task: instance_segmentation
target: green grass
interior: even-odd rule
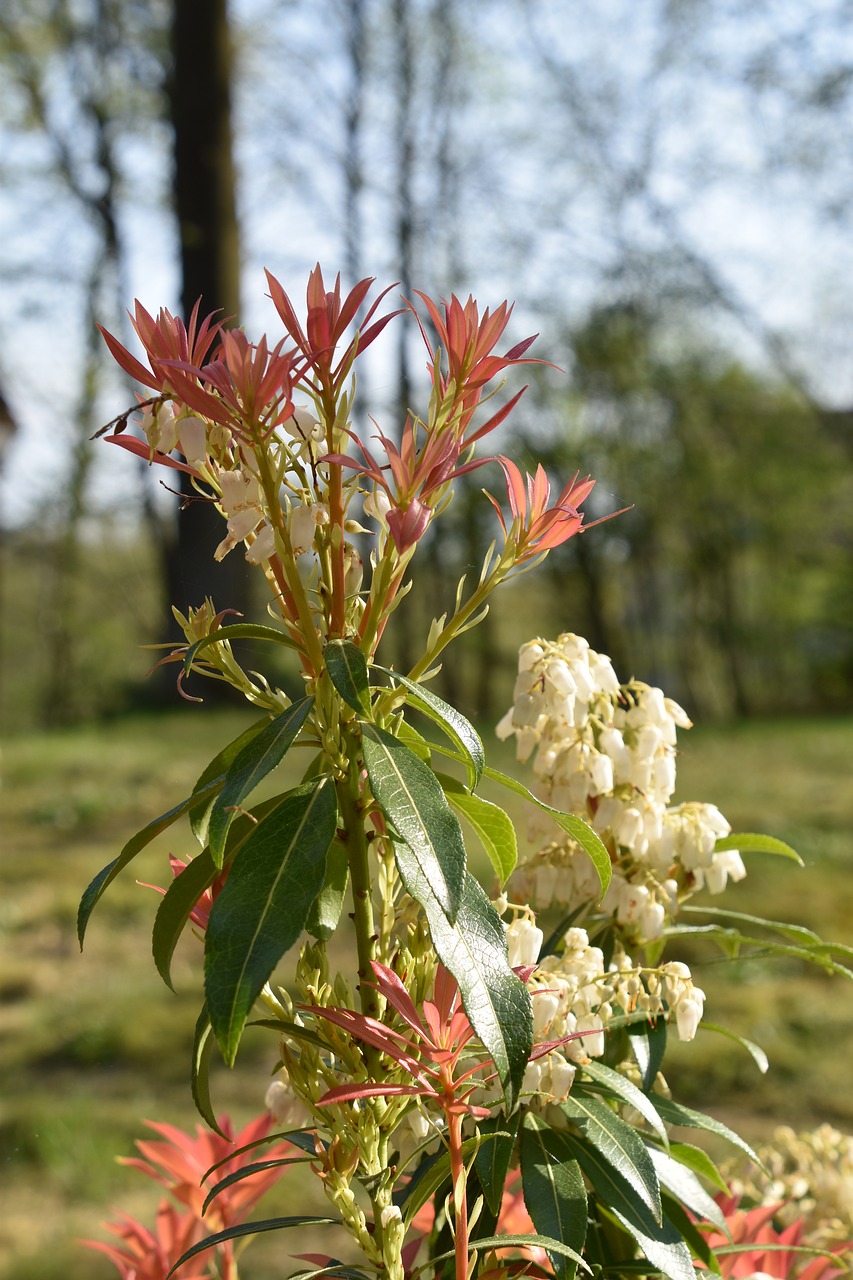
[[[112,887],[94,914],[82,957],[73,934],[76,906],[84,886],[138,827],[186,796],[211,754],[242,729],[248,717],[189,707],[163,716],[138,716],[80,729],[18,737],[6,743],[2,763],[3,854],[0,863],[0,1112],[0,1280],[102,1280],[115,1273],[107,1261],[76,1247],[74,1237],[94,1235],[112,1205],[151,1218],[158,1190],[112,1162],[114,1156],[129,1154],[146,1118],[166,1119],[189,1128],[196,1123],[187,1082],[190,1035],[200,1001],[200,946],[185,938],[175,959],[176,996],[163,987],[150,959],[150,927],[157,899],[134,880],[166,884],[168,852],[191,852],[190,832],[180,825],[158,839]],[[769,830],[799,848],[808,869],[765,856],[752,856],[747,880],[724,895],[728,907],[810,924],[826,936],[850,942],[853,720],[761,722],[684,734],[677,798],[714,800],[738,830]],[[847,1065],[853,1052],[853,989],[796,965],[774,963],[723,964],[712,951],[693,951],[689,957],[708,996],[707,1015],[758,1040],[771,1056],[771,1072],[762,1077],[742,1049],[705,1031],[690,1045],[674,1047],[669,1077],[681,1099],[731,1120],[754,1139],[768,1134],[776,1122],[807,1126],[826,1119],[853,1132],[853,1102]],[[213,1070],[215,1105],[242,1123],[258,1112],[276,1051],[270,1037],[249,1033],[234,1072]],[[252,1247],[246,1274],[262,1280],[280,1276],[282,1241],[267,1237]],[[296,1209],[286,1179],[276,1195],[282,1212]]]

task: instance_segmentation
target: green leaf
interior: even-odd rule
[[[302,1226],[327,1225],[338,1225],[339,1219],[314,1215],[298,1215],[248,1222],[236,1225],[207,1237],[186,1251],[175,1263],[167,1274],[167,1280],[185,1263],[195,1256],[209,1249],[231,1240],[270,1231]]]
[[[213,1130],[222,1137],[227,1137],[220,1128],[213,1109],[209,1092],[209,1059],[213,1041],[211,1022],[207,1006],[203,1004],[195,1027],[191,1066],[191,1091],[194,1102],[200,1115]]]
[[[666,1188],[682,1206],[701,1220],[710,1222],[727,1236],[731,1238],[725,1217],[716,1202],[705,1189],[692,1171],[683,1164],[662,1151],[650,1147],[649,1152],[655,1168],[661,1187]]]
[[[720,1266],[706,1238],[680,1204],[670,1195],[663,1193],[662,1197],[665,1216],[679,1234],[694,1256],[699,1259],[708,1270],[717,1276],[721,1274]]]
[[[308,1028],[288,1020],[275,1018],[262,1018],[249,1021],[246,1025],[277,1031],[282,1038],[290,1038],[312,1044],[327,1053],[331,1052],[331,1046],[316,1033]]]
[[[395,841],[397,864],[407,890],[423,907],[437,955],[458,983],[464,1009],[474,1029],[494,1061],[507,1098],[508,1110],[513,1110],[533,1043],[532,1010],[528,991],[509,966],[504,929],[499,916],[477,881],[467,873],[456,923],[450,924],[427,879],[409,847]]]
[[[174,991],[171,975],[171,963],[177,943],[197,902],[220,873],[210,857],[209,850],[205,849],[187,864],[186,868],[176,877],[168,888],[156,914],[152,936],[152,951],[156,967],[167,986]]]
[[[460,753],[469,771],[469,781],[471,790],[475,789],[481,778],[485,767],[485,754],[482,740],[473,725],[458,711],[426,687],[411,680],[397,672],[375,664],[375,668],[408,690],[410,696],[408,701],[442,728]]]
[[[483,772],[486,778],[521,796],[551,816],[557,824],[581,846],[593,863],[601,885],[602,895],[606,890],[611,879],[612,869],[609,854],[600,838],[586,822],[578,816],[560,811],[540,800],[519,781],[487,765]],[[443,753],[458,758],[455,754],[435,748]]]
[[[222,866],[226,837],[230,826],[236,815],[236,809],[266,775],[278,765],[301,729],[313,704],[313,698],[309,697],[293,704],[274,719],[245,746],[238,753],[227,771],[225,780],[211,812],[209,825],[211,854],[217,866]]]
[[[445,774],[436,774],[450,803],[472,828],[482,844],[503,886],[516,866],[518,859],[516,834],[514,825],[508,814],[498,806],[471,793],[461,782]]]
[[[109,885],[140,851],[187,812],[204,793],[196,793],[170,810],[152,821],[133,836],[125,845],[118,856],[98,873],[84,892],[78,909],[77,932],[79,943],[82,950],[86,930],[92,911]],[[219,787],[212,783],[206,794],[213,795]]]
[[[227,881],[212,907],[206,936],[205,987],[213,1027],[225,1061],[232,1066],[242,1031],[252,1006],[279,959],[297,939],[305,923],[308,912],[323,883],[327,851],[336,833],[337,807],[333,781],[329,776],[306,783],[291,792],[246,840],[234,860]]]
[[[728,850],[737,850],[741,852],[757,852],[769,853],[790,859],[798,863],[801,867],[805,865],[801,857],[793,848],[777,838],[768,835],[753,833],[732,833],[717,840],[715,846],[715,852],[720,852]]]
[[[660,1017],[655,1022],[643,1021],[629,1024],[628,1030],[631,1048],[641,1073],[643,1088],[647,1093],[652,1089],[664,1059],[667,1039],[667,1024],[664,1017]]]
[[[363,651],[349,639],[330,640],[325,646],[323,651],[327,670],[332,683],[347,705],[369,717],[371,710],[370,692],[366,657]]]
[[[749,1053],[762,1073],[766,1073],[769,1067],[768,1057],[761,1047],[754,1042],[723,1026],[703,1020],[699,1026],[703,1030],[720,1034],[736,1042]]]
[[[310,1163],[314,1157],[307,1155],[296,1157],[289,1157],[259,1161],[244,1166],[232,1172],[219,1181],[209,1192],[202,1206],[201,1213],[203,1217],[211,1202],[228,1187],[256,1174],[271,1169],[299,1164]]]
[[[659,1225],[662,1219],[659,1183],[648,1149],[634,1129],[623,1121],[608,1105],[595,1098],[572,1095],[560,1107],[564,1114],[580,1129],[588,1143],[616,1172],[625,1183],[629,1186]]]
[[[225,747],[210,761],[193,788],[193,796],[206,792],[211,784],[223,785],[228,770],[238,754],[269,722],[269,716],[262,716]],[[194,805],[189,812],[190,826],[198,842],[202,847],[207,844],[209,818],[216,796],[216,791]]]
[[[585,1242],[587,1223],[587,1198],[582,1173],[576,1160],[565,1160],[559,1144],[553,1141],[551,1130],[529,1113],[521,1130],[521,1164],[524,1201],[537,1233],[563,1241],[580,1255]],[[576,1264],[558,1254],[548,1254],[557,1280],[570,1280],[576,1273]]]
[[[709,1181],[720,1191],[729,1194],[729,1188],[717,1167],[705,1151],[689,1144],[671,1142],[670,1147],[670,1155],[695,1173]]]
[[[573,1087],[575,1093],[584,1092],[584,1086],[589,1087],[583,1077],[587,1077],[608,1094],[621,1102],[631,1106],[643,1116],[647,1123],[659,1136],[665,1148],[669,1146],[668,1135],[664,1124],[650,1099],[628,1079],[624,1075],[601,1063],[591,1060],[583,1064],[581,1069],[583,1076],[576,1081]]]
[[[718,1120],[658,1095],[653,1095],[655,1104],[660,1115],[668,1124],[696,1128],[715,1134],[737,1147],[766,1173],[765,1167],[750,1146],[735,1132]]]
[[[175,877],[165,894],[155,917],[152,936],[152,951],[156,967],[167,986],[173,989],[171,978],[171,963],[178,941],[186,926],[192,911],[201,896],[213,883],[222,870],[213,863],[209,848],[205,848],[188,863],[184,871]],[[259,805],[248,814],[241,815],[232,826],[227,843],[224,865],[228,865],[245,839],[255,830],[257,823],[282,801],[280,795]]]
[[[336,929],[341,915],[349,877],[349,865],[346,849],[337,841],[333,841],[328,850],[324,883],[309,911],[305,926],[307,932],[321,940],[326,940],[332,936]]]
[[[386,818],[413,855],[420,873],[429,884],[432,898],[439,904],[451,925],[458,913],[465,875],[465,851],[460,827],[431,768],[418,759],[404,744],[377,726],[365,723],[361,725],[363,754],[373,796]]]
[[[496,1250],[506,1248],[537,1247],[542,1248],[549,1252],[571,1259],[585,1272],[591,1272],[589,1265],[571,1248],[562,1242],[547,1236],[532,1233],[520,1234],[502,1234],[498,1236],[492,1236],[468,1239],[470,1251]],[[413,1270],[409,1276],[414,1277],[427,1268],[454,1257],[454,1251],[449,1251],[429,1260]]]
[[[197,655],[211,645],[236,639],[254,639],[271,641],[297,651],[299,647],[289,636],[275,628],[261,624],[237,623],[222,627],[193,643],[188,649],[184,659],[184,675],[188,674]]]
[[[504,1187],[517,1136],[520,1115],[519,1111],[507,1120],[502,1114],[477,1123],[483,1139],[475,1157],[475,1166],[487,1205],[492,1214],[499,1215]]]
[[[643,1221],[641,1215],[625,1213],[614,1207],[607,1206],[613,1215],[638,1243],[648,1261],[670,1280],[696,1280],[696,1273],[690,1253],[678,1230],[665,1218],[660,1226],[654,1224]]]
[[[404,1219],[408,1228],[417,1213],[451,1178],[451,1165],[449,1152],[441,1151],[434,1160],[429,1160],[419,1167],[406,1189],[407,1194],[401,1203],[405,1205]],[[466,1159],[478,1150],[482,1140],[477,1136],[466,1139],[462,1144],[461,1149],[462,1158]]]
[[[428,765],[431,760],[432,745],[416,730],[401,717],[398,720],[395,728],[396,736],[420,759]]]

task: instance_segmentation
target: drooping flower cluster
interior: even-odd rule
[[[798,1219],[803,1219],[808,1242],[818,1247],[834,1247],[840,1242],[853,1240],[853,1138],[824,1123],[812,1131],[797,1133],[789,1125],[776,1128],[769,1143],[757,1147],[757,1154],[768,1171],[768,1176],[743,1159],[730,1167],[728,1180],[734,1191],[759,1205],[778,1204],[777,1217],[788,1226]]]
[[[541,798],[554,807],[583,816],[601,836],[612,858],[613,876],[602,905],[633,943],[658,939],[667,921],[676,915],[679,902],[703,886],[715,893],[746,873],[738,851],[717,849],[718,842],[731,828],[715,805],[695,802],[671,806],[676,780],[676,731],[691,725],[683,709],[659,689],[637,681],[619,684],[609,658],[593,651],[581,637],[565,633],[554,643],[535,639],[521,648],[513,705],[497,726],[500,738],[515,736],[518,760],[531,759]],[[571,910],[594,900],[598,883],[588,860],[570,839],[552,840],[518,869],[509,884],[509,897],[542,908],[557,903]],[[538,814],[536,831],[543,836],[554,825]]]

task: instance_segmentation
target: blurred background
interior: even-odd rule
[[[176,709],[170,681],[145,680],[151,645],[169,636],[169,606],[203,599],[261,616],[248,567],[236,552],[214,570],[201,503],[178,516],[179,498],[129,456],[89,438],[134,399],[94,328],[96,319],[131,346],[127,306],[220,309],[255,337],[280,338],[261,268],[268,267],[299,302],[315,260],[349,285],[366,275],[438,296],[474,293],[482,306],[516,300],[506,347],[539,330],[535,353],[555,366],[514,371],[507,394],[529,379],[529,391],[494,446],[532,467],[541,460],[558,486],[577,470],[597,477],[590,516],[631,509],[555,552],[538,572],[510,587],[442,674],[443,691],[486,728],[509,704],[518,643],[572,629],[612,655],[619,673],[664,686],[700,725],[684,741],[677,798],[714,800],[738,829],[768,829],[801,848],[807,873],[756,858],[733,906],[806,921],[829,936],[849,940],[853,728],[853,5],[847,0],[646,0],[477,0],[5,0],[0,16],[0,716],[3,737],[0,923],[0,1176],[8,1186],[0,1235],[1,1280],[105,1277],[110,1264],[74,1249],[112,1197],[131,1210],[146,1197],[109,1158],[129,1151],[143,1115],[192,1124],[185,1064],[198,981],[198,959],[189,943],[179,1000],[158,991],[146,952],[153,902],[131,879],[116,891],[80,960],[72,934],[78,893],[136,827],[183,798],[212,750],[241,729],[240,712],[225,705]],[[853,1126],[853,1107],[842,1067],[853,1009],[847,991],[790,967],[722,966],[709,958],[701,983],[744,1033],[764,1041],[775,1067],[765,1079],[737,1049],[699,1042],[683,1060],[682,1096],[766,1134],[774,1118]],[[421,587],[399,611],[400,631],[385,661],[405,662],[434,615],[451,603],[458,576],[477,571],[496,524],[479,487],[501,491],[496,467],[478,471],[420,554]],[[377,344],[359,379],[362,411],[392,435],[426,383],[418,333]],[[243,1120],[257,1110],[270,1055],[263,1041],[218,1095]],[[138,877],[162,883],[170,842],[155,844]]]

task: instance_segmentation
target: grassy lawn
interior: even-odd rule
[[[200,946],[186,938],[174,963],[177,996],[165,990],[151,963],[149,937],[156,899],[134,880],[166,884],[168,852],[192,852],[190,832],[179,825],[157,840],[111,889],[93,917],[83,956],[76,947],[74,917],[81,890],[134,830],[187,795],[209,756],[248,722],[236,714],[188,710],[173,714],[120,720],[95,727],[15,738],[6,744],[2,762],[3,834],[0,867],[0,1197],[0,1280],[103,1280],[115,1273],[107,1261],[76,1247],[74,1237],[92,1235],[111,1204],[149,1218],[157,1198],[155,1187],[113,1163],[113,1156],[129,1154],[146,1118],[165,1119],[188,1127],[196,1123],[187,1083],[190,1035],[200,1001]],[[853,825],[853,720],[760,722],[726,729],[694,730],[683,739],[677,798],[714,800],[738,830],[769,830],[799,848],[808,870],[763,855],[751,858],[748,879],[725,895],[727,907],[809,924],[828,937],[851,942],[850,830]],[[853,1054],[853,990],[795,965],[722,963],[711,950],[689,954],[700,984],[707,990],[709,1020],[731,1025],[761,1043],[771,1056],[771,1072],[762,1077],[742,1049],[707,1031],[675,1052],[670,1077],[681,1100],[706,1107],[759,1139],[782,1121],[806,1127],[825,1119],[853,1132],[853,1101],[847,1064]],[[214,1071],[213,1088],[216,1107],[243,1123],[259,1111],[275,1052],[272,1039],[248,1034],[235,1072]],[[281,1276],[281,1239],[253,1245],[247,1273],[262,1280]],[[276,1194],[278,1209],[287,1213],[288,1192],[286,1180]]]

